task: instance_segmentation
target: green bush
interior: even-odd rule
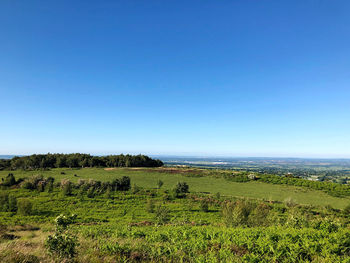
[[[17,207],[17,198],[15,196],[9,195],[8,204],[9,202],[9,211],[12,212],[16,212],[18,208]]]
[[[22,215],[31,215],[32,213],[32,202],[30,200],[26,199],[19,199],[17,203],[18,209],[18,213]]]
[[[16,184],[16,181],[14,175],[11,173],[9,173],[6,177],[3,183],[1,183],[5,186],[9,186],[8,187],[12,186]]]
[[[9,194],[5,192],[0,192],[0,211],[7,212],[9,209]]]
[[[167,223],[170,219],[169,209],[164,206],[159,205],[156,209],[155,214],[155,222],[157,225],[161,225]]]
[[[185,194],[189,192],[189,187],[187,183],[185,182],[178,182],[174,189],[174,194],[175,192],[176,197],[181,198],[185,196]]]
[[[68,229],[69,225],[75,223],[76,215],[67,216],[63,215],[59,215],[55,220],[56,230],[54,235],[50,235],[47,239],[45,245],[50,255],[59,259],[65,259],[69,260],[74,258],[77,253],[75,248],[79,245],[77,237],[71,233]]]
[[[148,199],[147,201],[146,208],[147,212],[152,213],[154,213],[155,207],[154,201],[152,199]]]
[[[208,212],[209,210],[209,205],[207,200],[203,199],[202,201],[201,199],[200,206],[200,210],[204,212]]]
[[[225,224],[228,226],[244,226],[248,225],[248,218],[250,214],[252,211],[252,205],[250,202],[243,200],[244,201],[241,200],[234,202],[227,202],[223,204],[222,214],[224,219]]]
[[[61,187],[63,195],[68,196],[72,194],[72,183],[67,179],[63,179],[61,182]]]
[[[162,180],[159,179],[157,182],[158,189],[160,189],[163,185],[164,184]]]

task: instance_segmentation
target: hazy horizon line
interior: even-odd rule
[[[78,153],[89,154],[93,156],[98,156],[117,155],[122,154],[127,155],[125,154],[136,155],[140,154],[147,155],[153,157],[165,157],[169,158],[173,157],[182,158],[228,158],[237,159],[241,158],[246,159],[250,159],[248,158],[255,159],[261,158],[270,159],[340,159],[349,160],[350,156],[346,157],[342,156],[301,156],[289,155],[291,156],[283,155],[235,155],[231,155],[225,154],[227,155],[213,154],[161,154],[141,153],[143,152],[137,153],[133,152],[133,153],[128,152],[122,153],[124,152],[118,153],[97,153],[75,152],[62,152],[64,153],[56,152],[48,152],[44,153],[40,153],[20,154],[0,154],[0,156],[9,156],[13,157],[17,156],[21,157],[36,154],[49,154],[47,153],[56,154],[67,154]]]

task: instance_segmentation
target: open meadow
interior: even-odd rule
[[[244,183],[230,181],[215,175],[223,172],[231,175],[230,171],[217,170],[173,168],[87,168],[80,169],[58,168],[45,171],[28,171],[18,170],[13,173],[18,178],[23,178],[35,175],[41,175],[45,177],[53,177],[57,181],[64,179],[68,179],[76,183],[79,179],[92,179],[104,182],[125,176],[130,177],[133,186],[135,184],[138,186],[146,188],[156,188],[158,179],[164,181],[163,189],[171,190],[178,181],[185,181],[190,185],[191,191],[196,192],[210,193],[214,194],[218,192],[222,195],[275,201],[279,201],[283,202],[287,199],[291,199],[300,204],[323,206],[329,205],[335,208],[343,208],[350,204],[350,199],[346,197],[340,198],[331,196],[321,191],[317,191],[302,187],[274,184],[270,184],[256,181],[242,182]],[[8,173],[8,171],[0,171],[0,178],[4,178]]]
[[[347,197],[333,197],[322,191],[301,187],[266,183],[253,180],[242,182],[233,182],[221,176],[229,171],[174,168],[89,168],[80,169],[58,168],[57,169],[28,171],[17,170],[12,172],[17,181],[22,182],[11,187],[2,187],[1,194],[2,209],[0,220],[0,262],[7,262],[350,262],[349,200]],[[0,171],[1,176],[6,183],[9,171]],[[121,187],[123,179],[128,187]]]

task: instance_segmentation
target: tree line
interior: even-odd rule
[[[32,154],[34,155],[20,157],[16,156],[10,160],[0,159],[0,170],[9,169],[13,170],[20,169],[29,170],[53,168],[68,168],[101,167],[158,167],[163,166],[163,162],[157,159],[153,159],[144,155],[126,155],[122,154],[118,155],[98,156],[93,156],[89,154],[76,153],[70,154],[53,154],[50,153],[46,154]]]

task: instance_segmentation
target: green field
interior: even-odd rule
[[[52,176],[58,181],[66,177],[75,183],[78,179],[93,179],[101,181],[109,181],[124,176],[129,176],[132,183],[145,188],[155,188],[158,179],[164,182],[163,189],[172,189],[177,182],[184,181],[190,185],[190,192],[202,192],[215,193],[220,192],[220,194],[229,196],[250,198],[266,200],[283,201],[287,199],[292,199],[295,203],[322,206],[330,205],[335,208],[343,208],[350,204],[350,198],[340,198],[331,196],[321,191],[313,190],[301,187],[271,184],[253,181],[249,182],[240,183],[228,181],[223,178],[216,178],[211,176],[193,177],[185,176],[188,174],[180,169],[181,173],[177,173],[177,171],[168,171],[162,168],[144,168],[140,169],[136,168],[117,168],[109,169],[95,168],[73,169],[57,169],[46,171],[15,171],[14,174],[17,178],[40,174],[45,177]],[[6,176],[9,171],[0,171],[0,178]],[[61,174],[62,171],[66,174]]]
[[[111,168],[107,169],[86,168],[82,169],[58,169],[30,171],[12,171],[18,181],[9,186],[2,185],[0,191],[0,262],[24,262],[28,263],[51,262],[75,262],[79,263],[92,262],[194,262],[268,262],[350,262],[350,212],[349,199],[330,196],[322,191],[311,190],[306,187],[298,187],[250,181],[238,183],[226,179],[221,175],[231,172],[194,169],[152,168]],[[123,189],[111,188],[113,184],[103,184],[96,181],[108,182],[127,175],[131,180],[131,189]],[[57,218],[62,218],[62,214],[68,216],[72,214],[78,215],[64,232],[55,224]],[[190,193],[184,192],[179,195],[173,189],[178,182],[187,182]],[[31,188],[25,187],[25,183],[34,182],[34,178],[40,178]],[[1,178],[5,178],[10,171],[0,171]],[[161,180],[165,183],[161,188],[157,188],[157,180]],[[54,183],[49,184],[48,177],[55,177]],[[44,188],[40,188],[40,182],[47,180]],[[66,191],[65,185],[70,185],[70,191]],[[85,180],[83,184],[80,179],[91,179],[95,181]],[[48,246],[50,238],[55,241]],[[18,178],[27,178],[24,182]]]

